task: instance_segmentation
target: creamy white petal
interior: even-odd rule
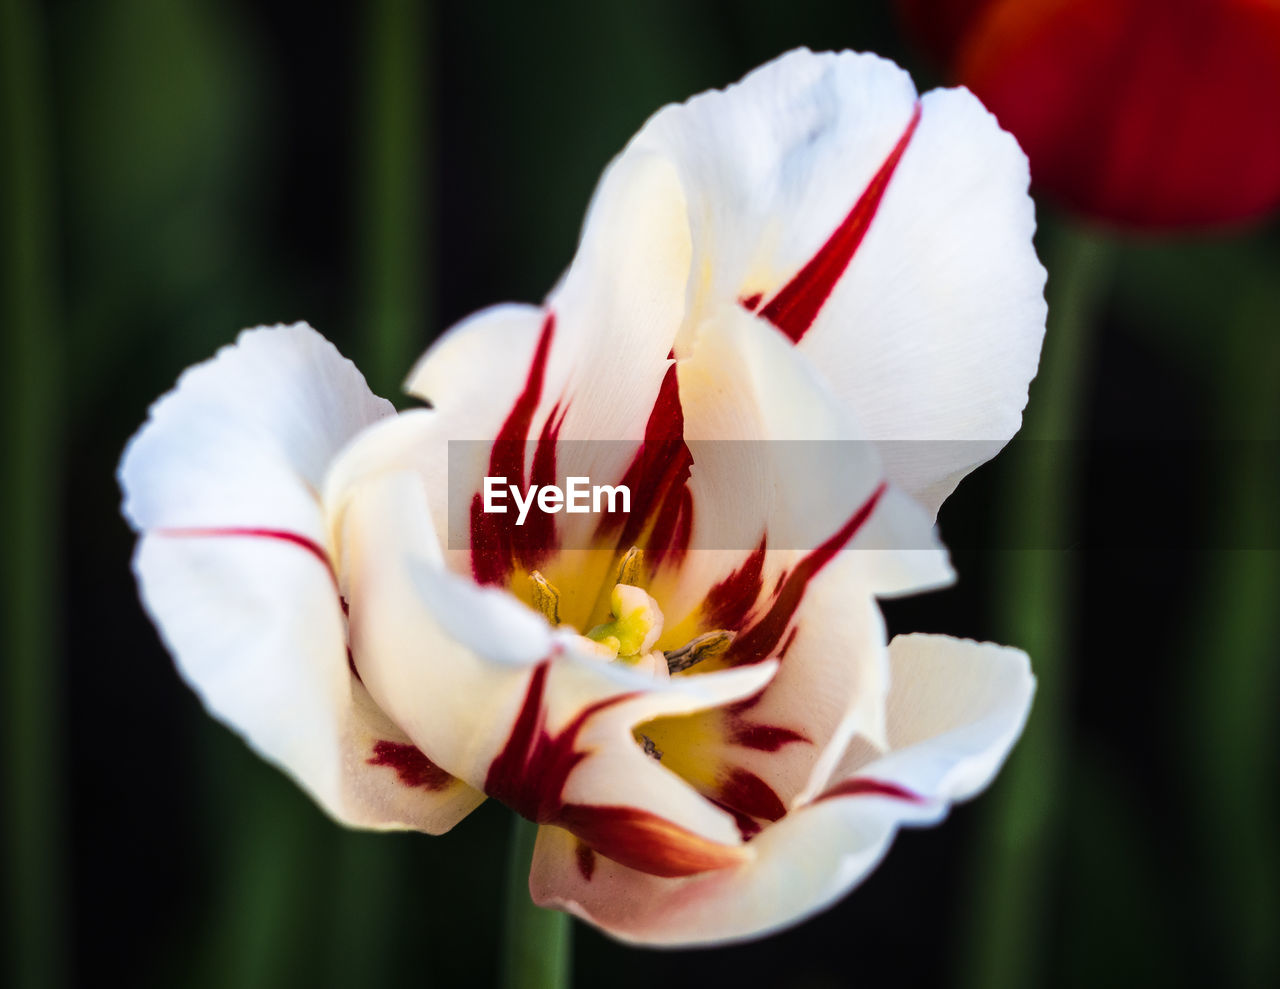
[[[215,358],[184,373],[175,391],[163,398],[126,452],[120,472],[128,518],[143,532],[134,562],[141,594],[182,675],[215,715],[298,781],[337,819],[357,826],[445,831],[484,798],[430,765],[370,699],[348,667],[345,624],[317,493],[329,460],[357,431],[391,413],[390,405],[370,394],[357,370],[314,331],[299,325],[248,331]]]
[[[293,777],[336,819],[350,825],[375,828],[412,828],[438,834],[446,831],[484,799],[482,794],[431,768],[371,700],[349,670],[341,608],[328,568],[309,552],[289,542],[245,536],[175,537],[147,534],[141,540],[134,564],[143,599],[183,677],[214,716],[240,734],[261,755]]]
[[[147,424],[129,441],[118,474],[125,497],[123,510],[135,529],[252,526],[286,528],[323,543],[325,537],[316,496],[333,455],[360,429],[395,412],[390,403],[371,394],[358,370],[321,336],[305,324],[247,330],[212,359],[187,370],[170,393],[153,405]]]
[[[1028,165],[1015,141],[967,90],[939,90],[924,95],[919,125],[853,264],[801,345],[855,409],[870,434],[882,442],[890,475],[934,511],[967,471],[993,456],[1019,428],[1029,382],[1036,372],[1047,312],[1043,291],[1046,275],[1033,250],[1034,206],[1027,193]]]
[[[409,390],[446,413],[445,433],[454,438],[495,438],[522,393],[534,398],[521,439],[536,440],[549,423],[562,421],[561,434],[576,441],[604,441],[562,452],[582,458],[558,472],[582,474],[607,482],[619,478],[631,453],[623,442],[640,440],[669,364],[668,355],[683,317],[690,248],[684,198],[673,166],[659,156],[632,155],[609,166],[594,196],[574,261],[541,310],[512,306],[495,307],[456,326],[425,354],[409,380]],[[487,420],[488,429],[474,428]]]
[[[1033,685],[1024,655],[1015,650],[934,636],[895,638],[892,650],[895,682],[890,703],[889,736],[898,747],[869,762],[852,752],[849,767],[855,772],[817,801],[797,809],[748,843],[756,856],[742,865],[696,876],[668,879],[642,874],[601,857],[591,858],[587,869],[572,837],[549,827],[540,834],[531,877],[531,891],[537,903],[569,910],[623,940],[660,945],[705,945],[745,939],[794,924],[841,897],[877,865],[900,826],[936,823],[950,802],[970,796],[989,780],[1023,727]]]
[[[869,751],[855,740],[831,776],[833,784],[857,775],[886,780],[932,798],[956,801],[969,798],[988,784],[1022,731],[1036,685],[1025,653],[1013,648],[938,635],[912,634],[896,636],[890,643],[891,685],[886,714],[889,750],[883,755]]]
[[[994,454],[1018,427],[1029,381],[1035,372],[1045,320],[1044,274],[1030,241],[1035,225],[1025,157],[972,95],[962,90],[931,92],[919,100],[919,122],[912,128],[918,96],[907,74],[885,59],[853,53],[815,54],[801,50],[782,56],[722,92],[711,92],[659,112],[634,139],[626,154],[666,155],[676,164],[688,202],[693,248],[690,311],[675,350],[687,354],[705,309],[737,300],[749,300],[762,312],[823,248],[864,198],[869,221],[850,242],[853,252],[808,281],[825,283],[813,293],[821,308],[791,330],[873,439],[888,443],[884,456],[889,476],[933,511],[966,471]]]

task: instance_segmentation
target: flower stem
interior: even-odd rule
[[[0,385],[4,406],[0,411],[5,437],[0,482],[5,528],[5,562],[0,581],[0,621],[4,645],[0,671],[0,719],[3,723],[3,805],[6,944],[3,983],[17,987],[63,985],[67,980],[65,807],[62,735],[67,721],[60,711],[61,661],[57,631],[59,561],[61,557],[59,488],[62,427],[57,376],[63,363],[54,287],[54,231],[49,96],[41,4],[19,0],[0,0],[0,130],[6,146],[0,161]]]
[[[506,887],[501,984],[505,989],[564,989],[571,984],[572,955],[571,918],[566,914],[541,908],[533,904],[530,896],[528,877],[539,825],[514,815],[509,854]]]
[[[1278,821],[1274,790],[1276,758],[1275,701],[1280,685],[1275,643],[1280,639],[1280,617],[1274,604],[1280,599],[1280,528],[1274,508],[1280,500],[1280,466],[1274,453],[1280,440],[1280,394],[1274,385],[1280,372],[1280,339],[1258,330],[1280,321],[1280,295],[1241,288],[1224,308],[1217,338],[1212,429],[1215,459],[1208,473],[1214,484],[1209,551],[1196,561],[1198,607],[1191,613],[1186,634],[1183,709],[1185,773],[1195,797],[1186,808],[1200,852],[1196,861],[1214,906],[1209,933],[1223,948],[1213,972],[1227,984],[1263,985],[1280,969],[1280,950],[1273,932],[1280,900],[1274,881],[1280,861],[1274,838]]]
[[[998,571],[996,598],[998,638],[1027,650],[1039,685],[1026,730],[990,796],[974,859],[976,900],[962,954],[962,984],[994,989],[1039,983],[1057,823],[1055,814],[1068,763],[1067,697],[1069,693],[1075,555],[1065,548],[1072,540],[1079,427],[1097,312],[1105,291],[1110,258],[1109,244],[1082,230],[1061,226],[1048,230],[1048,324],[1040,370],[1032,386],[1018,456],[1011,466],[1011,488],[1003,494],[1007,552]]]

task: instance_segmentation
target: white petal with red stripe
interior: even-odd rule
[[[713,799],[758,821],[775,819],[790,805],[822,782],[855,731],[882,740],[884,700],[888,682],[884,627],[876,602],[877,595],[941,586],[952,574],[925,512],[884,483],[877,453],[807,359],[771,325],[734,307],[726,307],[700,329],[690,357],[678,365],[685,429],[694,458],[691,479],[693,526],[691,550],[660,600],[675,618],[692,609],[693,618],[676,624],[663,648],[679,646],[694,620],[703,628],[726,628],[738,636],[721,663],[735,665],[783,655],[780,674],[749,708],[707,714],[656,726],[652,737],[671,765]],[[755,550],[725,551],[718,547],[753,543]]]
[[[853,774],[837,780],[817,800],[795,810],[747,843],[755,858],[740,866],[672,880],[639,873],[599,856],[584,857],[570,835],[551,827],[540,832],[531,878],[531,891],[537,903],[569,910],[625,941],[670,945],[722,943],[752,937],[796,923],[844,895],[880,861],[900,826],[937,823],[951,802],[970,797],[988,783],[1023,728],[1034,686],[1025,655],[1016,650],[935,636],[911,636],[895,639],[891,646],[894,682],[889,703],[890,752],[869,757],[855,746],[842,769]]]
[[[484,798],[432,765],[371,701],[349,669],[345,625],[317,494],[332,457],[356,432],[391,413],[390,404],[370,394],[356,368],[309,327],[297,325],[248,331],[215,358],[184,373],[176,389],[153,406],[150,419],[127,448],[120,470],[126,514],[141,534],[134,565],[144,602],[183,675],[214,715],[242,735],[257,751],[298,780],[335,817],[349,824],[380,828],[405,827],[444,832]]]
[[[692,239],[691,314],[676,345],[677,355],[687,354],[705,310],[735,300],[775,323],[811,357],[873,438],[885,442],[888,475],[934,512],[963,474],[994,454],[1017,429],[1044,331],[1043,271],[1030,240],[1035,227],[1025,156],[972,95],[963,90],[935,91],[919,99],[907,74],[885,59],[852,53],[814,54],[801,49],[765,65],[725,91],[707,93],[656,114],[629,146],[626,155],[667,155],[676,165],[688,204]]]

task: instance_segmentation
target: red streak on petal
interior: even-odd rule
[[[692,492],[684,485],[670,491],[654,522],[650,535],[645,542],[646,558],[651,573],[665,564],[679,565],[687,551],[691,537],[693,507]]]
[[[732,767],[720,781],[717,796],[718,802],[742,812],[754,818],[770,821],[776,821],[786,814],[786,807],[771,786],[757,775],[739,767]]]
[[[739,301],[742,306],[749,311],[754,312],[760,304],[763,298],[763,293],[757,292],[750,295],[741,297]]]
[[[394,769],[401,783],[408,787],[437,791],[445,788],[454,782],[454,777],[434,763],[412,744],[398,743],[380,739],[374,745],[372,757],[367,760],[368,765],[383,766]]]
[[[766,555],[767,535],[764,535],[757,547],[736,570],[710,590],[704,604],[704,622],[708,628],[738,630],[745,622],[747,617],[756,604],[763,588],[763,565]]]
[[[797,742],[812,744],[810,739],[800,732],[781,726],[748,722],[744,720],[735,719],[730,722],[728,738],[729,743],[761,751],[775,752],[787,744]]]
[[[731,665],[761,661],[773,655],[802,601],[809,582],[834,556],[850,542],[870,517],[886,489],[886,484],[882,482],[839,531],[801,560],[781,581],[772,604],[764,616],[734,641],[728,652],[728,659]]]
[[[490,765],[484,788],[488,795],[503,802],[522,815],[538,823],[558,823],[564,786],[571,772],[589,754],[574,747],[578,734],[589,719],[601,711],[630,699],[633,694],[621,694],[589,705],[583,709],[558,733],[553,735],[546,730],[544,700],[549,661],[543,661],[533,671],[523,702],[506,743]]]
[[[732,816],[743,840],[748,841],[763,830],[763,826],[755,819],[739,810],[728,806],[718,800],[711,799],[712,803]]]
[[[792,341],[798,343],[809,329],[839,280],[848,267],[874,219],[890,181],[918,125],[921,115],[921,104],[917,102],[906,128],[891,152],[869,183],[846,217],[817,252],[786,285],[782,287],[760,311],[760,315],[784,332]]]
[[[151,530],[152,534],[169,537],[196,538],[238,537],[273,539],[292,544],[305,550],[314,556],[332,573],[332,567],[328,555],[320,545],[310,538],[290,531],[266,528],[244,527],[169,527]]]
[[[832,786],[817,797],[814,802],[841,797],[868,796],[879,796],[892,798],[914,803],[926,803],[924,797],[906,788],[893,783],[864,777],[854,777]]]
[[[576,861],[579,872],[584,880],[590,883],[595,869],[595,854],[591,847],[579,841],[576,846]]]
[[[647,548],[654,552],[649,561],[653,567],[664,559],[677,559],[687,547],[692,525],[692,497],[683,492],[690,473],[692,456],[684,440],[684,417],[679,395],[677,371],[674,363],[667,370],[647,422],[644,439],[619,483],[628,487],[632,493],[631,513],[605,514],[598,529],[601,534],[618,532],[617,541],[620,550],[639,544],[642,533],[652,524],[652,537]]]
[[[524,458],[534,414],[541,399],[546,368],[555,326],[555,314],[549,311],[544,322],[524,386],[495,439],[490,458],[488,476],[507,477],[507,483],[525,487]],[[473,575],[479,584],[501,583],[511,574],[514,565],[516,546],[513,536],[515,518],[511,513],[490,515],[483,512],[482,495],[477,492],[471,504],[471,546]]]
[[[533,569],[539,566],[556,546],[556,530],[555,515],[544,512],[535,504],[531,508],[525,524],[512,530],[513,549],[516,560],[524,569]],[[529,483],[541,487],[557,484],[556,444],[568,410],[557,404],[549,413],[544,423],[534,451]]]
[[[739,863],[744,855],[738,847],[721,845],[697,835],[660,816],[631,807],[564,804],[563,791],[570,772],[589,754],[574,747],[578,735],[588,720],[596,714],[635,695],[624,694],[596,702],[582,710],[555,736],[546,730],[544,700],[549,661],[544,661],[535,668],[507,743],[491,763],[484,787],[486,793],[533,821],[563,827],[596,852],[629,867],[664,877],[682,876]]]
[[[777,653],[777,658],[780,660],[784,659],[795,641],[799,631],[799,627],[792,627]]]
[[[662,817],[636,808],[621,806],[595,806],[572,804],[562,808],[560,823],[601,854],[627,867],[660,877],[673,878],[738,865],[747,855],[740,846],[722,845],[687,830]]]

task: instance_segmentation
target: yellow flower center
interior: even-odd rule
[[[698,634],[677,648],[664,651],[656,647],[664,631],[664,615],[656,600],[639,583],[645,578],[641,552],[633,546],[613,568],[614,581],[608,596],[608,619],[591,627],[579,640],[587,651],[609,662],[621,662],[665,680],[673,673],[681,673],[704,661],[717,659],[726,652],[734,637],[733,631],[716,629]],[[564,624],[566,604],[559,589],[542,573],[536,570],[527,574],[521,584],[526,601],[542,613],[553,626],[577,631],[572,624]],[[604,602],[595,605],[603,611]],[[570,611],[581,611],[570,604]]]

